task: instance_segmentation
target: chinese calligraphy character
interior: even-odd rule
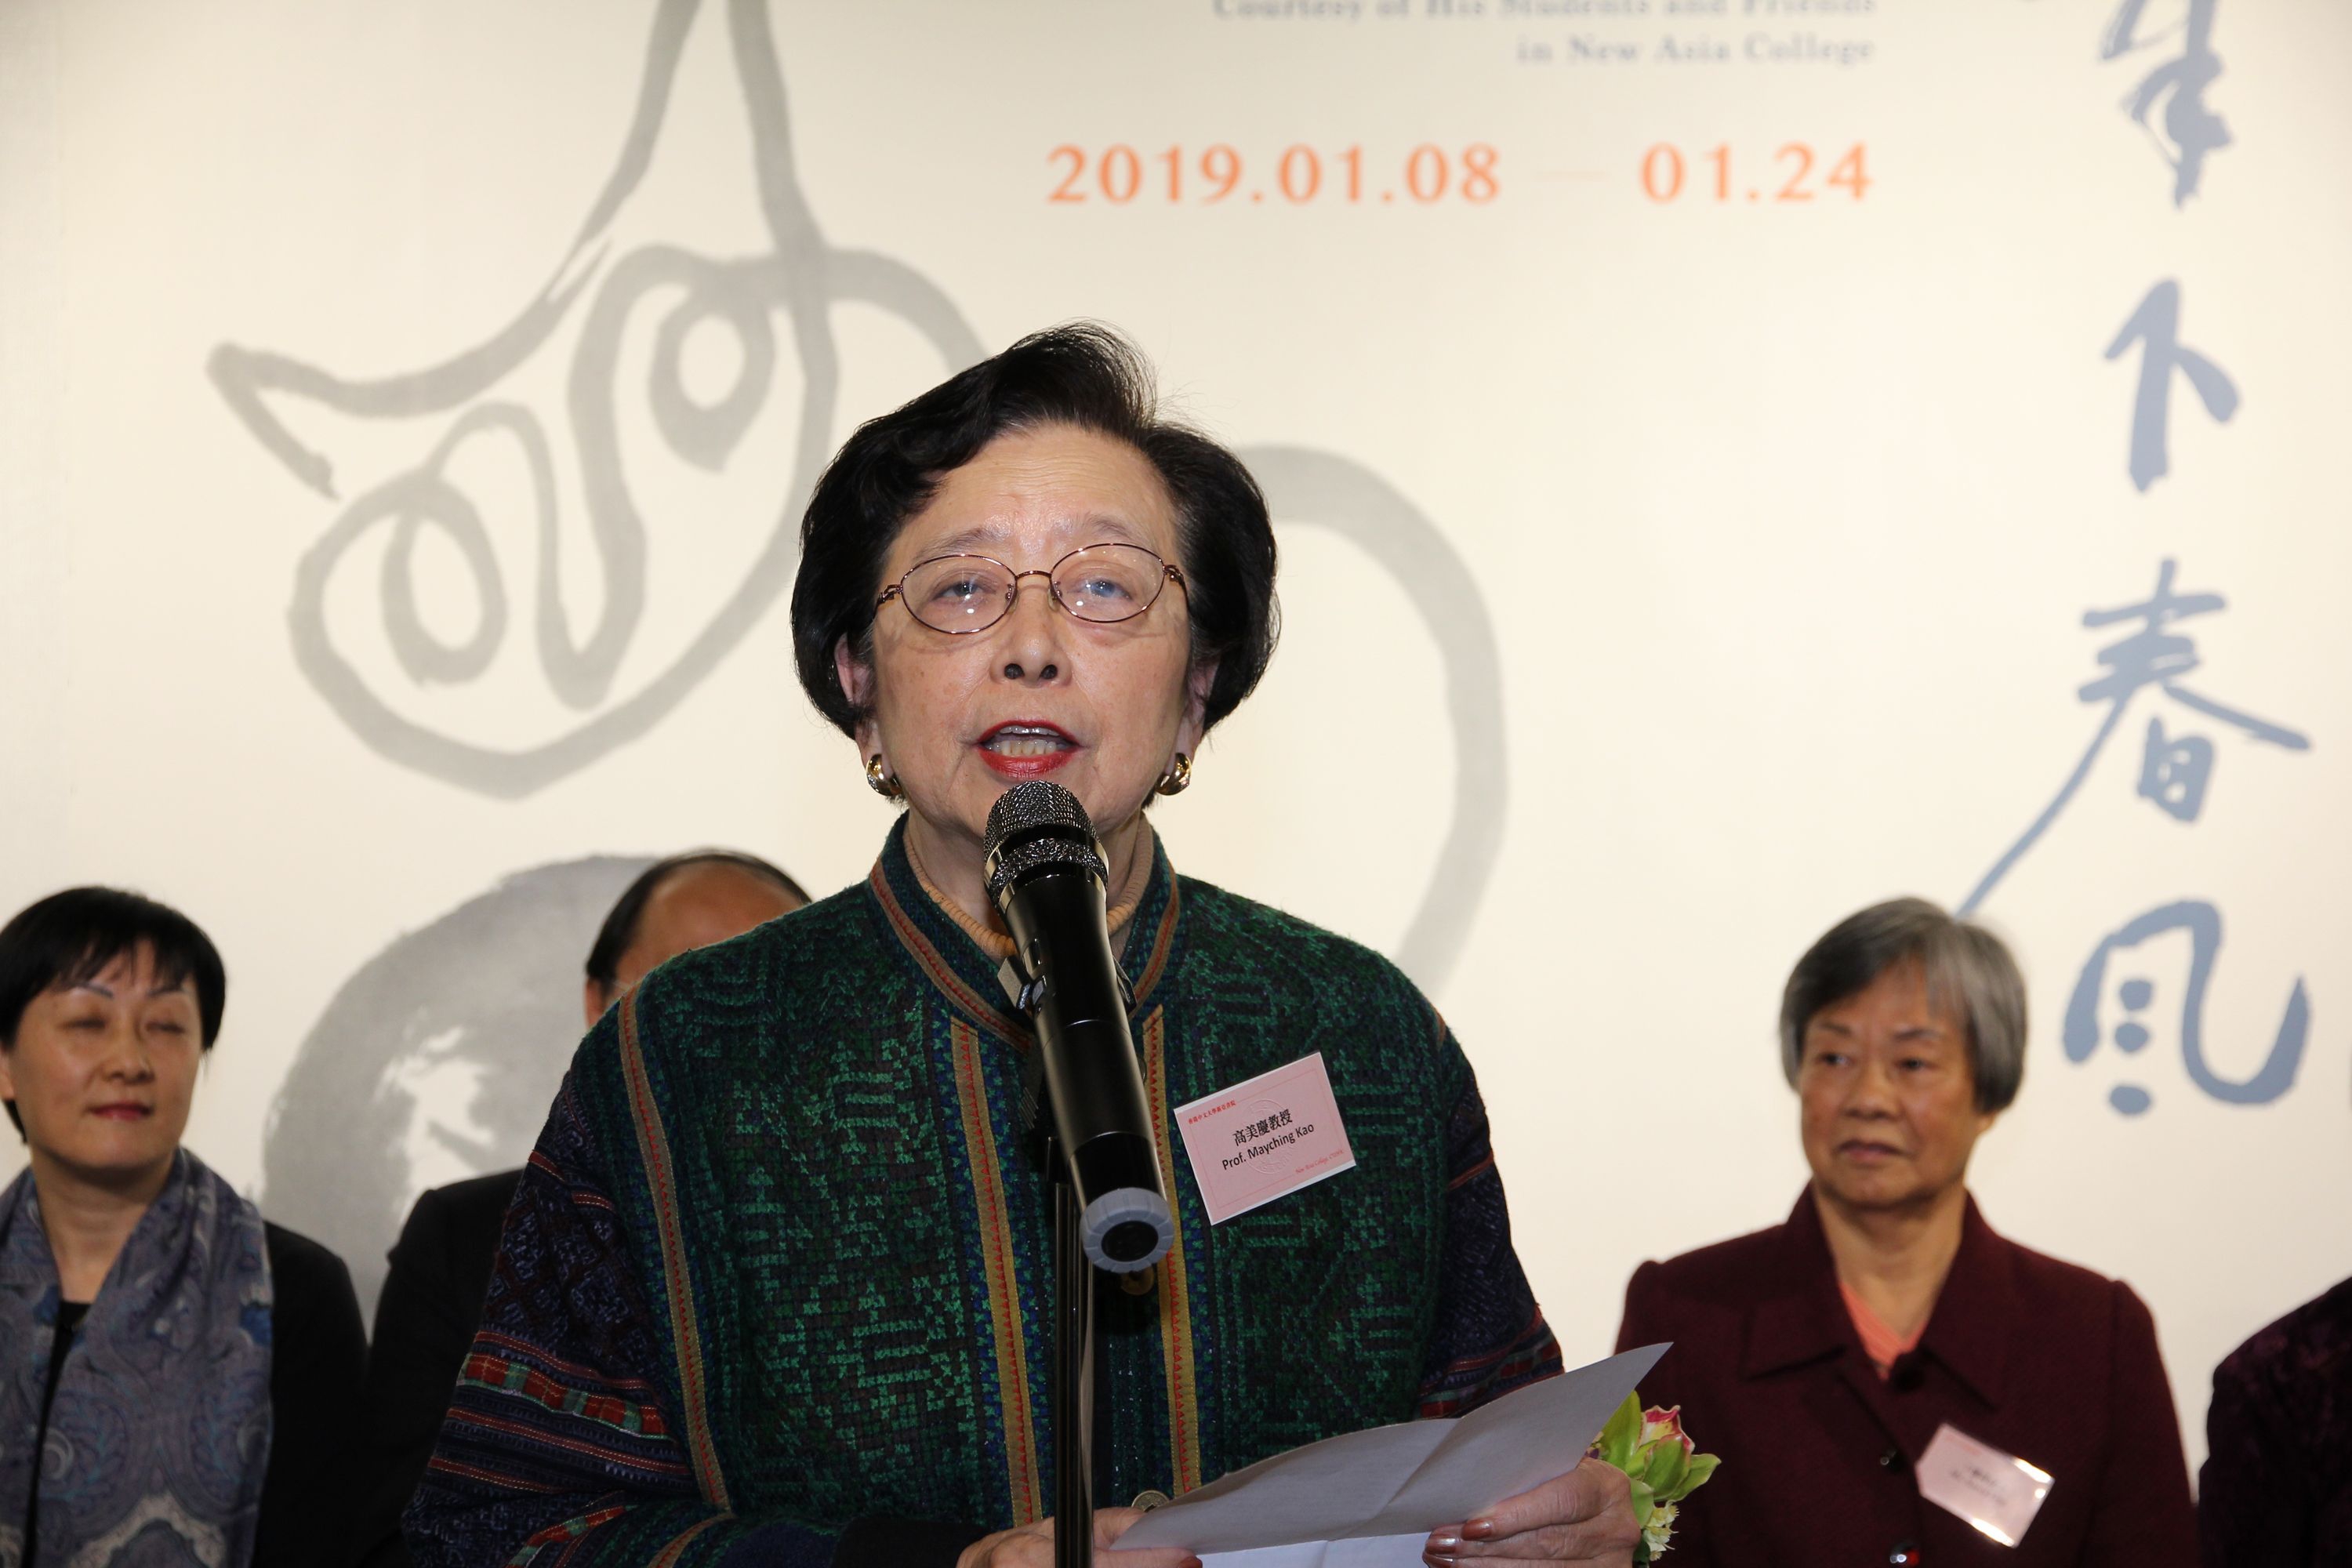
[[[2240,395],[2230,376],[2210,360],[2178,342],[2180,289],[2177,280],[2164,279],[2154,285],[2105,353],[2109,362],[2120,358],[2136,341],[2144,343],[2131,428],[2128,469],[2136,488],[2143,492],[2168,471],[2168,420],[2173,372],[2177,369],[2189,380],[2209,414],[2221,423],[2228,423],[2239,407]]]
[[[2176,740],[2168,736],[2160,717],[2149,720],[2138,793],[2179,821],[2193,822],[2200,813],[2213,764],[2214,748],[2210,739],[2200,735],[2185,735]]]
[[[2181,683],[2202,665],[2192,639],[2175,628],[2182,620],[2223,610],[2227,603],[2219,594],[2175,592],[2176,562],[2165,559],[2152,596],[2137,604],[2084,612],[2082,623],[2087,629],[2137,622],[2137,628],[2100,650],[2095,658],[2107,672],[2077,689],[2081,702],[2108,704],[2106,716],[2077,764],[2045,809],[1985,876],[1962,906],[1962,914],[1973,912],[2064,810],[2139,694],[2152,687],[2184,708],[2242,731],[2254,740],[2292,751],[2306,751],[2312,743],[2305,735],[2210,700]],[[2214,761],[2213,745],[2202,736],[2170,737],[2158,719],[2148,729],[2137,792],[2178,821],[2194,822],[2202,807]]]
[[[2062,1032],[2066,1058],[2078,1064],[2087,1060],[2102,1041],[2099,1016],[2111,959],[2168,931],[2186,931],[2191,942],[2189,968],[2180,1000],[2179,1037],[2188,1075],[2200,1090],[2227,1104],[2263,1104],[2275,1100],[2292,1088],[2307,1042],[2310,1005],[2303,979],[2296,979],[2271,1048],[2261,1067],[2242,1081],[2227,1079],[2215,1071],[2207,1058],[2202,1026],[2206,991],[2221,939],[2220,912],[2208,901],[2180,901],[2149,910],[2103,939],[2083,970],[2068,1005]],[[2126,1015],[2143,1014],[2156,999],[2156,986],[2143,976],[2123,979],[2116,994]],[[2138,1084],[2120,1084],[2109,1092],[2109,1101],[2122,1115],[2136,1116],[2149,1109],[2153,1097]],[[2113,1029],[2111,1039],[2126,1057],[2135,1056],[2149,1043],[2150,1032],[2132,1016]]]
[[[2187,0],[2179,58],[2153,70],[2123,102],[2130,118],[2148,132],[2175,175],[2173,199],[2177,208],[2198,190],[2206,156],[2232,142],[2225,123],[2205,104],[2204,92],[2221,73],[2222,64],[2210,45],[2217,0]],[[2100,58],[2109,62],[2172,37],[2168,31],[2145,39],[2138,37],[2147,0],[2124,0],[2101,37]],[[2164,102],[2160,130],[2150,121],[2159,99]]]

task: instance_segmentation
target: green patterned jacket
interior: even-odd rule
[[[924,894],[904,852],[902,821],[866,881],[732,942],[667,963],[601,1020],[581,1047],[510,1210],[482,1326],[407,1531],[420,1563],[845,1563],[1037,1519],[1052,1511],[1050,1197],[1019,1122],[1028,1027],[1006,1007],[991,959]],[[1135,993],[1134,1031],[1178,1224],[1178,1244],[1139,1292],[1102,1290],[1097,1500],[1119,1504],[1148,1489],[1175,1494],[1273,1453],[1346,1430],[1467,1408],[1559,1368],[1559,1352],[1518,1266],[1473,1073],[1440,1016],[1392,964],[1357,944],[1171,870],[1160,851],[1121,959]],[[1357,1167],[1212,1227],[1169,1110],[1319,1050],[1326,1061]],[[959,1527],[926,1538],[910,1520]]]

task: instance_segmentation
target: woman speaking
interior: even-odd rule
[[[1147,365],[1108,331],[1074,326],[1034,335],[855,433],[813,494],[792,610],[800,679],[819,710],[850,737],[873,790],[906,808],[863,885],[658,969],[595,1026],[576,1056],[509,1213],[482,1327],[406,1531],[423,1563],[863,1563],[1045,1564],[1051,1555],[1049,1189],[1023,1147],[1023,1067],[1032,1041],[997,979],[1011,945],[984,893],[982,843],[991,806],[1015,782],[1050,777],[1083,803],[1107,850],[1108,904],[1179,1236],[1159,1267],[1100,1293],[1094,1473],[1100,1505],[1176,1494],[1275,1452],[1351,1429],[1469,1408],[1558,1369],[1559,1355],[1518,1265],[1474,1075],[1441,1018],[1391,964],[1340,938],[1172,871],[1142,808],[1187,786],[1201,738],[1252,690],[1274,647],[1274,542],[1263,495],[1230,452],[1156,416]],[[1168,1110],[1321,1052],[1356,1168],[1213,1226]],[[1635,1536],[1622,1479],[1591,1462],[1430,1539],[1431,1560],[1628,1563]],[[1140,1513],[1103,1506],[1095,1539],[1108,1548]],[[1115,1553],[1133,1568],[1176,1568],[1185,1552]]]

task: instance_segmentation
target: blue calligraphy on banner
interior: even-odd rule
[[[2311,748],[2305,734],[2215,700],[2185,683],[2203,663],[2180,623],[2226,608],[2220,594],[2177,592],[2175,561],[2161,562],[2154,593],[2137,603],[2084,612],[2084,626],[2130,628],[2097,652],[2104,673],[2077,688],[2079,700],[2106,708],[2090,743],[2048,805],[1988,870],[1960,908],[1964,916],[1978,910],[2066,810],[2143,692],[2152,690],[2184,710],[2147,715],[2135,793],[2173,822],[2193,826],[2205,811],[2219,754],[2213,738],[2197,728],[2207,721],[2234,729],[2255,742],[2298,752]],[[2127,1062],[2155,1037],[2142,1018],[2159,997],[2159,985],[2145,973],[2130,973],[2114,987],[2115,1027],[2102,1031],[2111,968],[2147,969],[2143,945],[2179,931],[2189,938],[2188,967],[2178,995],[2178,1033],[2189,1081],[2214,1100],[2235,1105],[2269,1104],[2292,1089],[2307,1043],[2311,1008],[2304,981],[2297,977],[2269,1052],[2251,1076],[2238,1080],[2215,1070],[2207,1055],[2203,1009],[2221,940],[2221,912],[2209,900],[2182,900],[2148,910],[2102,938],[2081,970],[2065,1013],[2062,1040],[2069,1060],[2084,1063],[2109,1039]],[[2151,26],[2149,0],[2121,0],[2100,37],[2100,59],[2109,61],[2178,43],[2178,53],[2149,71],[2123,101],[2127,115],[2149,135],[2173,173],[2172,202],[2177,210],[2200,190],[2208,156],[2232,142],[2227,127],[2205,99],[2223,67],[2211,43],[2218,0],[2179,0],[2176,26]],[[2226,425],[2241,406],[2239,387],[2221,365],[2180,342],[2181,288],[2175,279],[2153,284],[2105,351],[2111,363],[2137,344],[2141,353],[2126,472],[2141,494],[2170,472],[2169,420],[2175,374],[2186,378],[2211,418]],[[2154,1097],[2140,1084],[2121,1083],[2109,1091],[2109,1103],[2126,1117],[2146,1113]]]
[[[2105,359],[2117,360],[2136,342],[2144,345],[2130,434],[2128,470],[2135,487],[2143,493],[2169,470],[2168,426],[2174,372],[2185,376],[2213,419],[2225,425],[2237,412],[2242,398],[2232,379],[2208,357],[2179,343],[2180,288],[2175,279],[2163,279],[2152,287],[2105,351]]]
[[[2180,621],[2224,610],[2227,602],[2220,594],[2175,592],[2177,563],[2168,558],[2159,564],[2155,592],[2139,603],[2084,612],[2082,625],[2092,629],[2137,623],[2137,629],[2100,649],[2095,658],[2106,672],[2077,688],[2077,698],[2085,704],[2106,703],[2107,712],[2087,748],[2050,804],[1985,875],[1962,906],[1963,914],[1974,911],[2057,819],[2074,796],[2138,695],[2151,688],[2193,712],[2238,729],[2254,740],[2296,752],[2311,749],[2307,736],[2206,697],[2182,683],[2203,664],[2193,639],[2177,628]],[[2157,716],[2148,724],[2137,792],[2176,820],[2193,824],[2201,810],[2215,760],[2211,741],[2201,735],[2171,736]]]
[[[2304,980],[2296,978],[2271,1048],[2261,1066],[2244,1080],[2228,1079],[2212,1068],[2204,1047],[2203,1017],[2206,992],[2221,940],[2221,912],[2209,901],[2185,900],[2153,909],[2103,939],[2082,972],[2069,1002],[2063,1025],[2063,1046],[2069,1060],[2081,1064],[2092,1056],[2103,1040],[2099,1016],[2111,959],[2169,931],[2184,931],[2191,940],[2188,974],[2179,997],[2179,1037],[2189,1078],[2201,1091],[2227,1104],[2264,1104],[2277,1100],[2293,1087],[2308,1037],[2310,1007]],[[2136,974],[2118,984],[2117,998],[2126,1016],[2106,1036],[2128,1058],[2147,1047],[2152,1035],[2137,1018],[2157,1000],[2157,987],[2151,980]],[[2126,1116],[2143,1114],[2152,1104],[2151,1093],[2137,1084],[2119,1084],[2109,1092],[2110,1104]]]
[[[2180,54],[2152,70],[2124,100],[2125,111],[2149,135],[2174,173],[2173,201],[2177,208],[2199,190],[2207,156],[2232,143],[2227,126],[2205,101],[2206,90],[2222,72],[2221,61],[2213,49],[2211,38],[2218,0],[2187,0],[2179,26],[2142,37],[2148,0],[2124,0],[2101,36],[2100,58],[2109,62],[2179,37]]]
[[[2077,700],[2107,710],[2090,743],[2050,803],[1987,873],[1962,905],[1962,914],[1973,913],[2062,816],[2143,692],[2153,690],[2188,711],[2187,725],[2210,721],[2237,730],[2251,740],[2294,752],[2308,751],[2312,742],[2300,732],[2214,700],[2185,683],[2204,662],[2180,622],[2224,611],[2227,600],[2216,593],[2178,591],[2176,562],[2160,563],[2154,592],[2137,603],[2084,612],[2084,628],[2130,628],[2095,655],[2104,673],[2077,688]],[[2138,1017],[2157,1000],[2156,983],[2137,973],[2121,981],[2116,996],[2126,1016],[2105,1035],[2099,1020],[2112,960],[2176,929],[2190,939],[2189,968],[2179,995],[2179,1036],[2189,1080],[2214,1099],[2231,1104],[2267,1104],[2292,1088],[2307,1037],[2311,1005],[2299,977],[2264,1064],[2245,1080],[2233,1080],[2212,1069],[2204,1047],[2203,1008],[2221,936],[2221,913],[2209,901],[2183,900],[2158,907],[2127,922],[2101,941],[2079,975],[2065,1015],[2063,1041],[2070,1061],[2085,1062],[2107,1037],[2127,1059],[2145,1048],[2153,1037]],[[2162,713],[2148,716],[2136,793],[2177,823],[2195,824],[2204,808],[2218,753],[2207,734],[2168,731]],[[2137,1116],[2149,1109],[2153,1096],[2138,1084],[2121,1084],[2110,1093],[2110,1102],[2121,1114]]]

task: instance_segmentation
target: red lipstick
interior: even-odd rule
[[[989,729],[975,744],[984,763],[1001,777],[1015,781],[1043,777],[1057,770],[1079,752],[1079,743],[1066,730],[1047,721],[1024,719],[1003,721]]]

